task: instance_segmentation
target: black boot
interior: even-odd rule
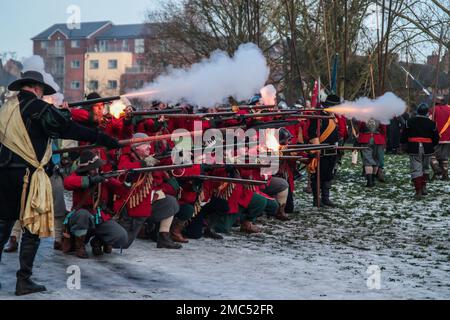
[[[36,255],[40,244],[40,240],[38,236],[31,234],[27,229],[23,233],[20,248],[19,258],[20,264],[20,268],[17,274],[16,292],[14,293],[18,296],[20,296],[39,292],[46,291],[45,286],[34,283],[30,278],[32,274],[32,270],[34,261]]]
[[[295,208],[294,207],[294,200],[293,193],[289,188],[288,196],[285,208],[285,212],[288,213],[294,213]]]
[[[326,181],[322,183],[321,188],[322,200],[322,204],[325,206],[334,208],[338,206],[330,200],[330,193],[331,185],[331,181]]]
[[[367,182],[366,187],[370,187],[368,188],[374,187],[373,175],[371,174],[366,174],[366,178]]]
[[[214,230],[208,227],[207,226],[204,230],[203,235],[205,238],[209,238],[218,240],[222,240],[223,238],[223,236],[222,236],[214,231]]]
[[[178,249],[182,248],[182,245],[173,241],[172,240],[169,232],[160,232],[158,236],[157,247],[158,248],[174,249]]]

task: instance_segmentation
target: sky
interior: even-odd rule
[[[80,14],[81,22],[96,21],[111,21],[115,24],[123,24],[142,23],[145,19],[145,14],[147,10],[157,8],[159,0],[37,0],[2,0],[0,3],[0,53],[9,52],[16,52],[19,60],[32,55],[32,42],[30,39],[54,24],[59,23],[66,23],[69,18],[72,14],[67,12],[68,8],[72,5],[78,6],[80,10]]]

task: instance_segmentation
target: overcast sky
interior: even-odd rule
[[[71,14],[66,12],[71,5],[80,7],[81,21],[111,21],[116,24],[123,24],[142,23],[145,19],[145,12],[149,9],[156,8],[159,0],[37,0],[2,0],[0,3],[0,53],[12,51],[17,53],[18,59],[32,55],[32,43],[31,38],[43,31],[52,25],[58,23],[66,23]]]

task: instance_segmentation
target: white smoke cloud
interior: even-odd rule
[[[264,87],[260,90],[260,92],[262,97],[261,99],[263,104],[266,105],[276,105],[276,90],[274,86],[272,85],[268,85]]]
[[[37,55],[34,55],[25,59],[23,62],[23,67],[22,72],[31,71],[35,71],[39,72],[43,75],[44,81],[45,83],[49,85],[55,89],[55,91],[59,91],[61,89],[58,85],[54,80],[53,76],[45,71],[45,66],[44,61],[42,57]]]
[[[155,92],[147,97],[153,100],[160,100],[167,103],[177,103],[183,101],[195,105],[206,107],[210,107],[216,104],[225,102],[228,97],[233,96],[237,101],[241,100],[248,99],[263,86],[268,78],[270,70],[260,49],[254,43],[247,43],[239,46],[233,57],[222,51],[217,50],[212,53],[209,59],[205,59],[187,69],[171,69],[167,74],[159,76],[154,82],[146,86],[137,92],[151,91]]]
[[[391,92],[387,92],[383,95],[374,100],[370,99],[366,97],[360,98],[353,102],[347,101],[340,105],[335,107],[327,108],[327,109],[334,113],[341,114],[349,118],[355,118],[358,120],[365,122],[371,118],[378,120],[383,124],[388,124],[391,119],[404,113],[407,107],[404,101]]]

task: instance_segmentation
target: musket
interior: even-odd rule
[[[207,166],[210,168],[215,169],[220,168],[224,168],[227,166],[229,166],[238,169],[251,169],[268,168],[272,165],[268,164],[252,163],[242,163],[230,164],[224,163],[226,164],[211,164]]]
[[[259,113],[252,114],[238,115],[238,117],[245,119],[259,117],[265,117],[284,116],[293,117],[297,118],[314,119],[327,119],[334,118],[333,116],[323,115],[307,115],[301,114],[296,111],[283,111],[279,112],[275,112]]]
[[[368,147],[357,147],[345,146],[325,145],[318,145],[316,146],[302,147],[286,149],[281,149],[280,152],[299,152],[306,151],[325,150],[329,149],[344,150],[342,151],[348,150],[352,150],[350,151],[357,150],[362,150],[371,149]]]
[[[240,105],[235,107],[242,110],[258,110],[275,108],[277,106],[273,105]],[[235,109],[232,107],[220,107],[216,109],[220,111],[229,111]]]
[[[109,178],[119,176],[130,172],[141,173],[149,173],[159,171],[165,171],[179,169],[188,168],[193,166],[193,164],[183,164],[179,165],[171,165],[159,166],[147,167],[131,169],[127,169],[119,170],[103,173],[100,175],[106,178]]]
[[[281,160],[298,160],[296,161],[305,160],[309,160],[311,159],[307,157],[297,156],[287,156],[281,155],[283,156],[278,156],[278,159]]]
[[[142,143],[148,143],[156,141],[167,140],[196,135],[202,135],[204,132],[201,130],[197,131],[194,131],[175,133],[147,137],[145,138],[139,138],[120,140],[119,144],[121,147],[133,144]],[[59,154],[73,152],[77,152],[85,150],[92,149],[103,148],[103,146],[94,144],[92,145],[87,145],[69,148],[61,149],[53,151],[53,154]],[[233,126],[235,127],[221,128],[217,130],[225,131],[229,129],[234,130],[234,129],[243,128],[242,126]]]
[[[122,99],[121,98],[121,96],[112,96],[110,97],[100,98],[88,100],[79,101],[77,102],[73,102],[68,104],[69,107],[75,107],[80,106],[93,105],[99,103],[104,103]]]
[[[233,178],[216,176],[200,175],[194,175],[192,176],[184,176],[178,177],[176,178],[183,179],[193,179],[208,180],[220,182],[224,182],[240,184],[251,185],[261,186],[262,185],[267,185],[267,181],[255,180],[246,179],[238,178]]]
[[[216,113],[208,113],[188,114],[171,114],[163,115],[167,118],[187,118],[187,119],[191,118],[195,119],[200,118],[217,117],[228,116],[233,116],[237,114],[234,112],[218,112]]]
[[[177,109],[173,109],[153,110],[146,110],[134,111],[130,114],[133,116],[150,116],[157,115],[155,116],[162,115],[171,114],[176,113],[183,112],[183,109],[179,108],[175,108]]]

